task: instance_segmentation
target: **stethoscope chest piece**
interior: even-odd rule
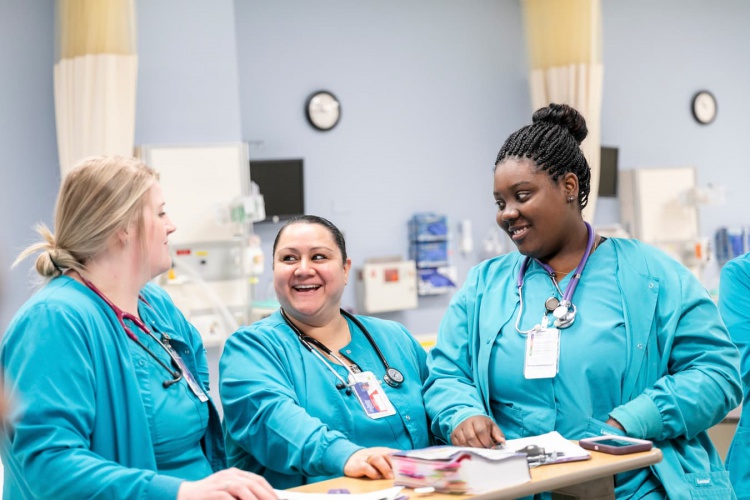
[[[563,300],[553,312],[553,316],[555,317],[554,325],[558,328],[566,328],[570,326],[574,323],[576,314],[576,309],[574,305],[567,301]]]
[[[555,297],[553,296],[548,298],[545,302],[545,307],[548,312],[552,312],[556,310],[560,304],[559,300]]]
[[[401,385],[404,381],[404,377],[402,373],[398,370],[394,368],[388,367],[383,378],[388,385],[392,387],[397,387]]]

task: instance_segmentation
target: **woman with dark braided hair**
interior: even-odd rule
[[[590,191],[590,170],[579,145],[587,135],[585,120],[573,107],[553,104],[534,113],[533,123],[514,132],[501,147],[494,168],[494,197],[498,207],[497,222],[517,246],[518,251],[485,261],[471,270],[462,289],[454,296],[440,326],[437,344],[428,357],[429,376],[423,392],[434,435],[452,444],[490,448],[508,439],[558,432],[569,440],[608,434],[648,439],[663,451],[663,461],[651,467],[617,475],[615,481],[616,498],[734,498],[728,476],[706,432],[736,406],[741,396],[738,354],[708,293],[688,270],[658,250],[635,240],[599,237],[581,215]]]

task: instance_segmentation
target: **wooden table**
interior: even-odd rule
[[[532,481],[478,495],[431,494],[423,500],[461,500],[470,498],[474,500],[496,500],[513,499],[547,491],[553,491],[553,498],[589,500],[603,500],[614,499],[614,474],[644,467],[660,462],[663,454],[657,448],[650,451],[619,456],[590,451],[592,459],[581,461],[541,466],[530,469]],[[314,493],[325,493],[332,489],[347,489],[352,493],[364,493],[393,487],[393,480],[373,480],[342,477],[295,488],[291,491]],[[421,498],[408,488],[403,493],[414,499]]]

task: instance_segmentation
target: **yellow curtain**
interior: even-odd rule
[[[56,0],[56,61],[54,69],[55,103],[59,159],[62,175],[84,157],[101,154],[133,156],[137,67],[134,0]]]
[[[594,218],[599,182],[600,162],[601,114],[603,71],[601,52],[602,38],[600,0],[522,0],[531,72],[530,77],[530,87],[533,111],[554,102],[568,104],[580,111],[586,119],[589,132],[587,139],[582,143],[582,148],[591,168],[591,191],[588,205],[584,210],[584,218],[591,222]]]

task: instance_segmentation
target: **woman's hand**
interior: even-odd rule
[[[399,450],[385,447],[374,447],[359,450],[351,455],[347,461],[344,468],[344,475],[351,477],[360,477],[364,476],[373,479],[392,479],[393,475],[390,454]]]
[[[616,420],[610,417],[605,423],[610,426],[614,427],[626,433],[626,432],[622,425]]]
[[[464,446],[484,448],[488,449],[505,443],[505,436],[493,420],[485,416],[474,416],[466,419],[459,424],[453,431],[450,437],[452,446]]]
[[[275,500],[277,497],[273,489],[267,481],[261,476],[235,468],[231,468],[213,474],[202,480],[196,481],[186,481],[182,483],[178,491],[177,500],[200,500],[205,499],[228,500],[232,499],[251,500]]]

